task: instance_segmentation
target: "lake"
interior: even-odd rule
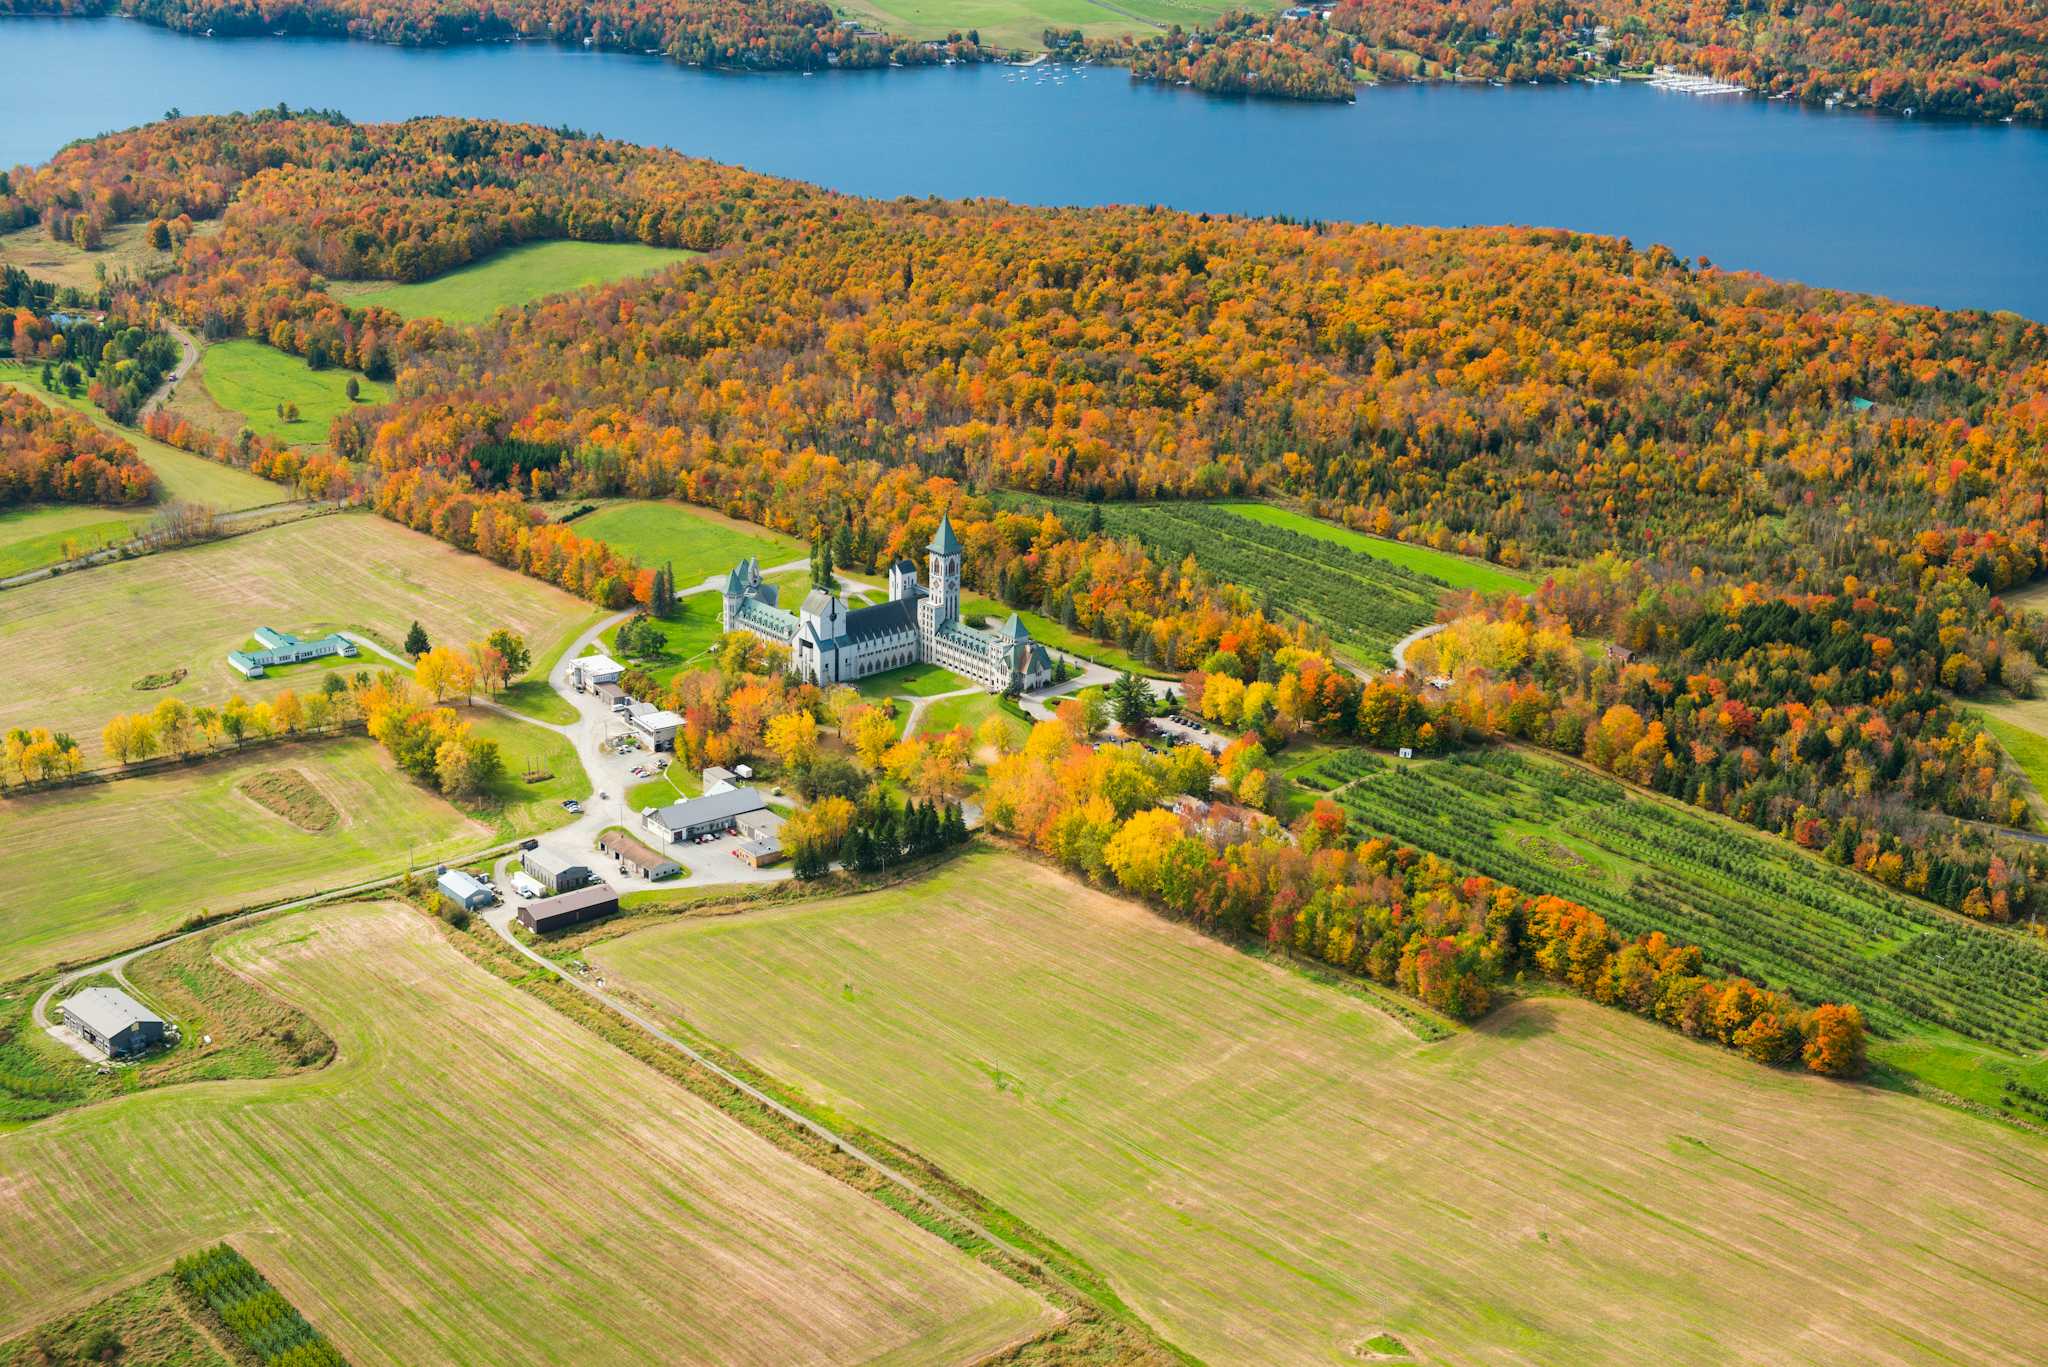
[[[1736,97],[1703,98],[1627,85],[1515,88],[1408,86],[1363,90],[1353,106],[1220,99],[1133,82],[1117,69],[1030,70],[988,66],[850,73],[739,75],[680,68],[664,59],[525,44],[414,50],[338,40],[199,39],[123,20],[0,20],[0,166],[44,160],[66,141],[156,118],[173,106],[191,114],[289,104],[336,108],[363,122],[439,113],[563,124],[869,195],[995,196],[1038,204],[1157,203],[1193,210],[1446,225],[1532,223],[1611,233],[1771,275],[1952,307],[2003,308],[2048,321],[2048,134],[2027,126],[1891,118]]]

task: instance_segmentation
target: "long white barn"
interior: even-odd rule
[[[723,595],[722,624],[726,631],[744,630],[789,649],[792,667],[805,678],[822,684],[848,682],[915,663],[937,664],[972,679],[994,692],[1033,690],[1052,681],[1051,658],[1014,613],[995,632],[968,627],[959,618],[962,546],[945,515],[928,549],[928,584],[919,584],[914,562],[901,559],[889,568],[887,602],[850,609],[838,593],[814,588],[794,614],[778,606],[776,589],[763,581],[757,560],[744,560],[729,574]]]

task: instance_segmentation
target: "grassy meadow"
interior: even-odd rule
[[[629,657],[617,650],[617,628],[605,634],[603,644],[616,660],[632,662],[665,683],[689,669],[706,667],[723,634],[721,626],[721,599],[715,594],[695,594],[678,599],[678,611],[673,617],[653,619],[665,642],[661,655],[649,657]]]
[[[1152,33],[1178,23],[1188,28],[1209,21],[1234,6],[1200,0],[1121,0],[1113,7],[1084,0],[845,0],[834,9],[884,31],[916,39],[944,38],[949,32],[977,30],[985,44],[1035,51],[1043,47],[1044,29],[1079,29],[1091,37]]]
[[[503,308],[517,307],[543,297],[658,271],[698,253],[631,243],[550,241],[524,244],[499,251],[485,259],[423,282],[340,289],[352,307],[382,306],[409,318],[435,317],[454,324],[482,323]]]
[[[395,650],[416,617],[436,644],[462,645],[501,625],[519,632],[532,644],[549,642],[590,614],[587,603],[558,590],[364,512],[308,519],[206,545],[121,562],[26,586],[0,596],[0,644],[16,662],[13,686],[0,692],[0,727],[35,725],[71,731],[94,757],[102,727],[117,712],[147,709],[169,693],[194,703],[220,703],[232,694],[265,698],[285,686],[317,688],[320,673],[281,680],[245,680],[225,659],[260,624],[312,636],[347,627]],[[134,685],[145,676],[179,670],[187,676],[171,689],[141,690]],[[335,666],[351,671],[381,663],[367,654]]]
[[[148,510],[120,510],[100,506],[66,504],[0,507],[0,579],[129,540],[150,517]]]
[[[2048,817],[2048,700],[2029,699],[1998,705],[1979,705],[1973,710],[2033,789],[2033,805],[2037,818]]]
[[[101,250],[87,252],[70,243],[53,241],[46,227],[38,223],[0,235],[0,265],[13,266],[54,284],[92,291],[99,289],[101,267],[109,277],[124,273],[139,280],[148,268],[170,265],[174,253],[157,251],[148,244],[146,221],[118,224],[107,230]],[[196,224],[196,232],[209,233],[218,230],[218,220]]]
[[[232,413],[255,432],[292,445],[324,445],[332,418],[356,406],[382,402],[389,397],[388,387],[343,368],[312,369],[303,359],[253,340],[237,339],[209,344],[183,388],[198,384],[215,404]],[[297,405],[300,416],[290,421],[278,415],[278,406],[288,401]],[[361,391],[356,401],[348,399],[345,386],[352,377]]]
[[[1425,1361],[1639,1362],[2021,1360],[2048,1335],[2048,1305],[2033,1291],[2048,1274],[2043,1141],[1907,1097],[1770,1070],[1627,1016],[1572,999],[1540,998],[1508,1006],[1478,1027],[1426,1045],[1356,994],[1257,960],[1018,857],[983,851],[920,881],[866,896],[663,925],[586,949],[608,976],[827,1107],[910,1146],[1086,1259],[1166,1338],[1203,1360],[1277,1362],[1356,1360],[1389,1334]]]
[[[758,557],[764,569],[806,557],[809,548],[797,539],[693,505],[665,501],[633,500],[609,503],[569,524],[580,534],[600,540],[649,568],[671,564],[678,591],[691,589],[710,577],[726,575],[743,557]]]
[[[214,913],[401,871],[409,852],[417,864],[482,848],[495,838],[492,830],[394,769],[378,747],[365,738],[270,748],[141,777],[10,798],[0,803],[0,822],[14,851],[10,895],[0,907],[0,978],[9,978],[63,961],[83,961],[161,936],[202,911]],[[328,800],[340,820],[324,831],[312,831],[250,797],[244,786],[279,771],[295,774]]]
[[[0,1137],[0,1340],[92,1303],[110,1286],[160,1273],[180,1253],[226,1237],[357,1367],[433,1362],[616,1362],[973,1361],[1033,1332],[1051,1316],[1043,1302],[872,1200],[804,1165],[562,1015],[465,960],[432,922],[407,907],[355,905],[294,914],[237,932],[219,950],[229,967],[304,1009],[336,1038],[336,1061],[312,1075],[167,1088],[75,1110]]]

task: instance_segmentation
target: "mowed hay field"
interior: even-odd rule
[[[173,1087],[85,1107],[0,1138],[0,1340],[167,1267],[179,1253],[227,1237],[355,1364],[691,1362],[969,1362],[1050,1322],[1044,1303],[883,1206],[812,1170],[571,1021],[465,960],[419,912],[389,905],[351,905],[282,917],[222,942],[223,960],[314,1015],[337,1040],[338,1059],[316,1075]]]
[[[1620,1013],[1553,997],[1511,1005],[1476,1029],[1426,1045],[1359,997],[1254,959],[1015,856],[981,851],[922,881],[873,895],[649,929],[586,951],[609,976],[826,1105],[905,1143],[1087,1259],[1171,1342],[1215,1363],[1352,1360],[1370,1335],[1390,1332],[1427,1362],[2023,1362],[2048,1341],[2048,1142],[1895,1094],[1765,1069]]]
[[[353,307],[382,306],[409,318],[434,317],[453,323],[480,323],[506,307],[516,307],[543,297],[661,270],[700,253],[633,243],[550,241],[524,244],[502,250],[481,261],[419,283],[337,288]]]
[[[0,905],[0,979],[62,963],[86,961],[166,934],[201,909],[216,912],[400,872],[408,852],[421,864],[478,850],[492,843],[493,832],[396,770],[373,741],[352,739],[275,747],[109,784],[92,784],[0,801],[0,828],[7,836],[10,894]],[[244,788],[290,774],[289,786],[309,785],[336,814],[327,830],[313,831],[264,806]]]
[[[311,518],[203,546],[144,557],[35,583],[0,595],[0,646],[15,663],[10,687],[0,691],[0,727],[39,725],[71,731],[92,757],[98,755],[101,728],[117,712],[148,709],[167,694],[195,703],[219,703],[236,692],[254,700],[290,686],[302,692],[319,686],[322,670],[297,669],[278,679],[246,680],[225,659],[262,624],[310,636],[350,628],[396,650],[414,618],[420,621],[434,643],[462,647],[500,625],[519,631],[534,648],[543,649],[591,611],[580,599],[365,512]],[[183,668],[185,680],[169,689],[138,690],[137,680]],[[334,667],[350,671],[387,663],[366,651],[354,661],[337,660]]]

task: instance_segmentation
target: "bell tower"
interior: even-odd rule
[[[949,516],[942,513],[941,521],[928,548],[928,586],[933,622],[938,626],[952,625],[959,620],[959,612],[962,547],[950,524]]]

